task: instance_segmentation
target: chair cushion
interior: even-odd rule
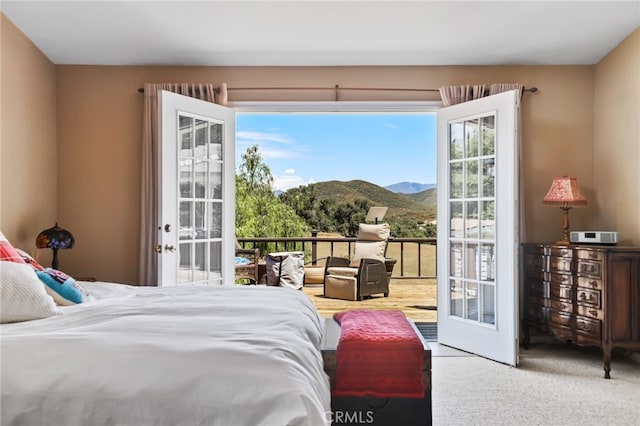
[[[387,242],[385,241],[358,241],[355,245],[355,250],[352,260],[351,258],[350,266],[356,268],[359,266],[361,259],[367,258],[370,259],[376,259],[385,262],[385,250]]]
[[[324,297],[355,301],[357,300],[357,284],[356,279],[352,277],[334,276],[328,275],[325,280]]]
[[[358,268],[350,267],[331,267],[327,269],[327,275],[340,276],[353,277],[357,276]]]
[[[359,230],[357,238],[358,242],[363,241],[385,241],[389,238],[390,234],[390,228],[388,223],[374,224],[364,224],[360,223],[359,226]]]

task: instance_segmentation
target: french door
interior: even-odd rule
[[[160,255],[158,265],[159,286],[194,284],[217,285],[234,282],[235,206],[234,148],[235,144],[235,113],[232,109],[163,90],[160,97],[160,131],[161,145],[159,174],[160,194],[158,251]]]
[[[518,361],[518,285],[519,209],[517,120],[519,104],[519,92],[511,91],[444,108],[438,111],[437,189],[437,218],[438,342],[510,365],[516,365]]]

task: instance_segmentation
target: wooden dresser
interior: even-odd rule
[[[626,247],[591,245],[557,245],[524,243],[522,247],[522,272],[524,281],[523,344],[526,349],[530,342],[530,327],[563,340],[584,346],[597,346],[603,350],[604,378],[610,378],[611,353],[614,348],[622,348],[633,351],[640,351],[640,247]]]

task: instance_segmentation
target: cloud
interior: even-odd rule
[[[295,143],[295,142],[286,135],[279,133],[261,132],[241,131],[236,132],[236,140],[248,143],[275,142],[289,145]]]
[[[290,171],[295,172],[293,169],[288,169],[285,173],[285,175],[279,176],[274,176],[273,190],[285,191],[289,189],[307,185],[315,182],[314,178],[310,178],[307,182],[302,177],[286,173]]]
[[[295,169],[291,168],[287,169],[286,169],[284,173],[287,174],[291,174],[295,173]]]

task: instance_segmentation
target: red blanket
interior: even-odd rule
[[[422,373],[424,348],[420,339],[402,311],[382,311],[358,309],[334,313],[334,319],[341,324],[341,335],[338,343],[335,385],[332,394],[338,396],[360,396],[422,398],[425,390]]]

